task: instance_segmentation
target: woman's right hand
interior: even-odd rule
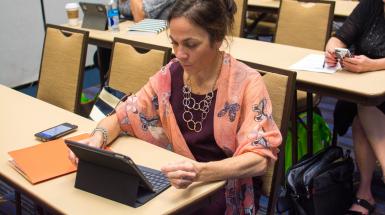
[[[78,141],[80,143],[81,143],[97,148],[101,148],[103,141],[103,137],[101,132],[95,132],[94,135],[93,135],[89,138]],[[69,151],[69,158],[71,162],[75,165],[79,164],[78,163],[78,159],[74,153],[70,150]]]
[[[325,49],[325,63],[330,67],[335,67],[338,61],[335,52],[335,48],[345,48],[346,46],[342,41],[335,37],[331,37],[328,42]]]

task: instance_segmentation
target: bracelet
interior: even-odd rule
[[[91,136],[93,136],[96,132],[100,131],[98,132],[102,132],[103,138],[103,142],[100,148],[105,148],[107,145],[108,133],[107,129],[106,129],[102,127],[97,127],[92,131]]]

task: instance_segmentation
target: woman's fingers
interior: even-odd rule
[[[190,184],[192,184],[193,181],[181,179],[173,179],[175,180],[170,180],[171,185],[178,189],[183,189],[187,188]]]
[[[162,167],[161,170],[161,171],[165,173],[167,172],[171,172],[179,170],[188,171],[190,172],[195,171],[194,165],[192,163],[184,161],[182,161],[180,162],[172,163]]]
[[[71,162],[75,165],[79,164],[78,163],[78,159],[74,153],[69,149],[69,152],[68,157]],[[95,147],[97,147],[97,145],[90,140],[92,139],[88,138],[86,139],[80,140],[77,142],[88,145]]]
[[[186,188],[197,179],[197,172],[192,162],[188,161],[181,161],[183,162],[178,162],[170,164],[167,165],[161,168],[162,171],[168,178],[173,186],[178,189],[182,189]]]
[[[68,157],[71,162],[75,165],[79,164],[78,163],[78,159],[73,152],[69,149],[68,148],[69,152]]]
[[[325,62],[328,66],[332,67],[336,66],[337,62],[337,60],[334,52],[326,51],[325,54]]]
[[[178,171],[167,172],[166,175],[169,179],[179,179],[190,180],[194,180],[196,177],[196,173],[194,172],[188,172],[181,170],[176,170]]]

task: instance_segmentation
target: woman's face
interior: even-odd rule
[[[219,52],[218,52],[221,42],[215,42],[212,44],[210,44],[210,38],[208,33],[204,29],[193,24],[190,21],[183,17],[179,17],[171,20],[170,23],[170,37],[176,57],[178,58],[182,65],[185,71],[189,72],[190,74],[197,73],[207,70],[214,63]]]

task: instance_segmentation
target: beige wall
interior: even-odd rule
[[[41,9],[40,0],[1,0],[2,5],[0,9],[0,84],[13,87],[32,82],[37,80],[40,66],[41,54],[44,37],[44,29]],[[74,1],[68,0],[44,0],[44,6],[47,23],[56,24],[61,24],[67,22],[64,6],[67,2],[78,2],[78,0]],[[96,50],[96,46],[89,46],[87,56],[86,65],[93,65],[93,54]],[[108,0],[83,0],[81,1],[100,3],[107,3]]]
[[[40,0],[2,0],[0,10],[0,84],[13,87],[36,80],[37,80],[40,63],[41,53],[41,48],[43,43],[44,31],[41,13]]]

